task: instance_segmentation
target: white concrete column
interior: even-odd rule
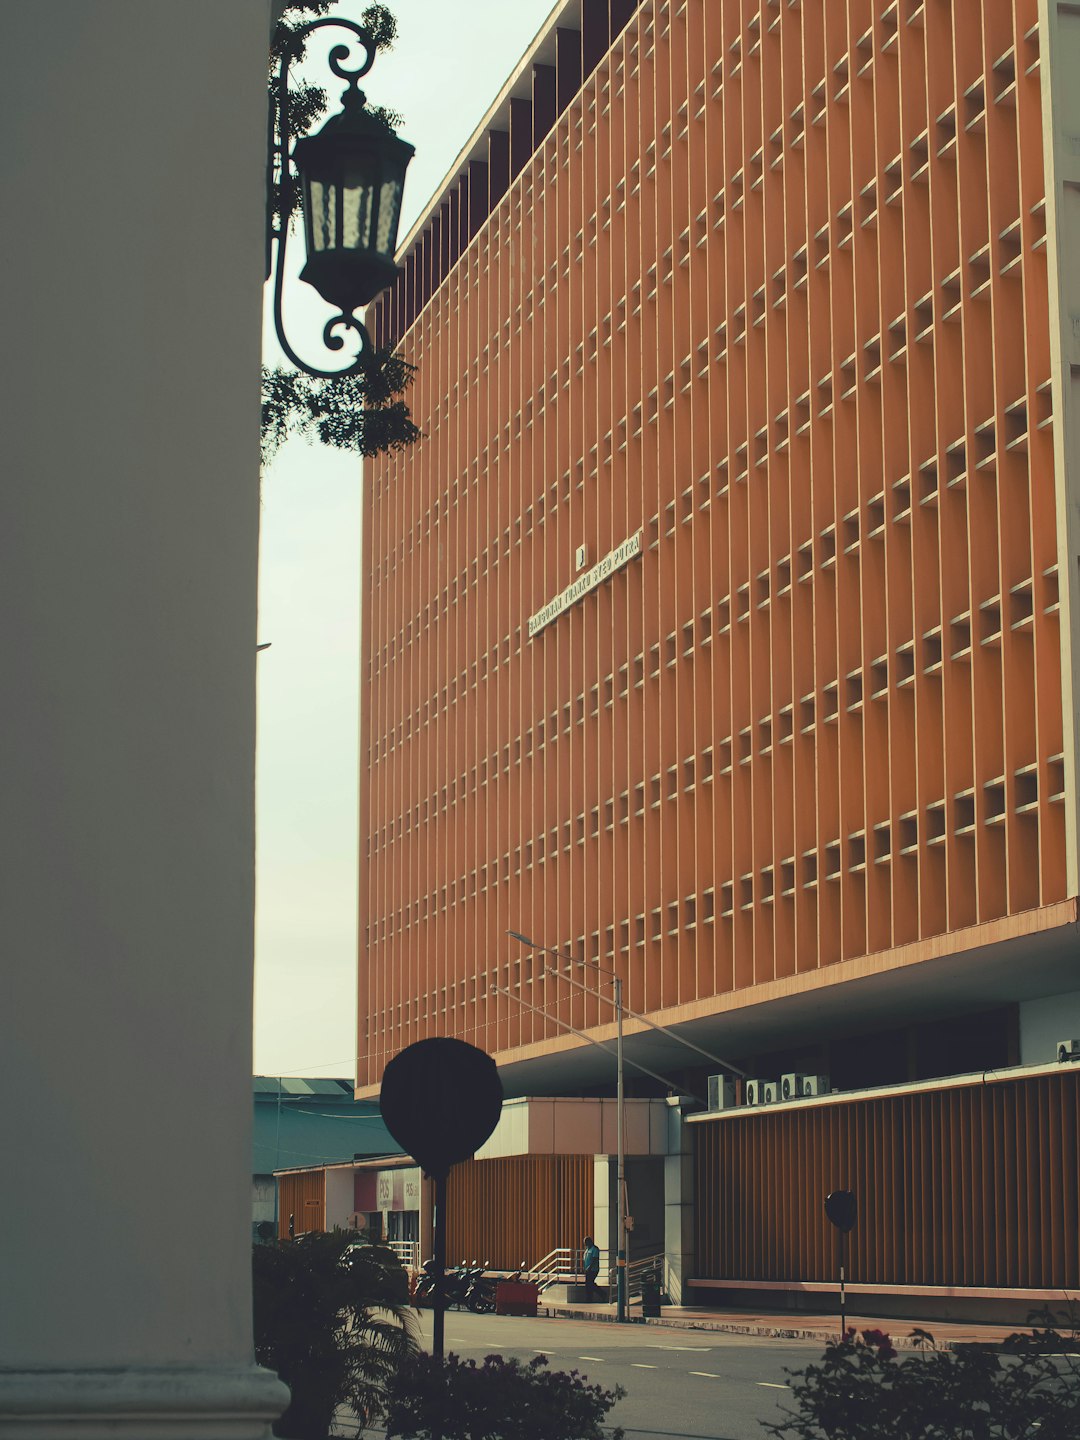
[[[328,1166],[325,1172],[325,1226],[328,1233],[336,1227],[343,1229],[348,1228],[349,1218],[354,1211],[354,1187],[352,1167]]]
[[[0,1340],[0,1437],[259,1438],[287,1398],[278,1380],[252,1363],[250,1303],[251,1029],[258,431],[268,0],[53,0],[5,8],[1,167],[6,249],[0,276],[4,474],[0,492],[0,652],[3,656],[0,894],[0,1087],[4,1094]]]
[[[419,1259],[421,1264],[433,1257],[434,1243],[434,1183],[422,1175],[420,1190],[420,1203],[418,1227]]]
[[[684,1281],[691,1276],[694,1259],[694,1177],[692,1137],[689,1128],[684,1122],[678,1098],[668,1101],[668,1152],[664,1160],[665,1262],[664,1288],[672,1303],[678,1305],[694,1303],[692,1294],[684,1293]]]
[[[617,1156],[597,1155],[594,1159],[594,1178],[593,1237],[597,1246],[605,1256],[607,1269],[601,1272],[604,1284],[614,1286],[616,1276],[616,1238],[618,1227]],[[576,1247],[580,1246],[581,1237],[575,1237],[571,1243]]]

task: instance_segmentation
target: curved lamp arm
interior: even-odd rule
[[[371,340],[365,325],[353,315],[341,311],[328,320],[323,329],[323,344],[328,351],[335,352],[344,349],[345,341],[339,330],[354,331],[361,346],[350,364],[338,370],[316,369],[300,358],[286,337],[283,316],[284,263],[294,187],[291,168],[288,104],[288,80],[291,63],[306,40],[315,30],[331,26],[349,30],[364,48],[365,58],[357,68],[343,68],[350,52],[347,44],[334,45],[327,61],[333,74],[355,88],[373,66],[378,44],[367,29],[347,19],[330,17],[312,21],[293,35],[280,61],[275,92],[277,138],[271,132],[267,226],[267,250],[276,238],[273,311],[276,336],[281,349],[295,367],[318,379],[330,379],[355,375],[365,370],[371,351]],[[274,230],[274,209],[272,205],[274,159],[278,170],[277,228]]]

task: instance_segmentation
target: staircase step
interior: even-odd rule
[[[585,1284],[570,1284],[563,1287],[553,1287],[551,1289],[562,1288],[565,1292],[565,1303],[580,1304],[589,1303],[591,1299],[597,1303],[608,1303],[610,1298],[607,1286],[598,1284],[595,1288],[597,1294],[587,1296]],[[543,1299],[546,1301],[551,1291],[545,1291]]]

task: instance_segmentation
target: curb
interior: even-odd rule
[[[785,1340],[812,1341],[824,1345],[834,1334],[794,1325],[756,1323],[732,1320],[665,1317],[644,1319],[638,1316],[625,1323],[670,1329],[712,1332]],[[583,1313],[572,1308],[549,1306],[538,1308],[537,1314],[546,1318],[587,1320],[603,1323],[617,1323],[614,1313]],[[937,1350],[948,1350],[977,1343],[998,1345],[1000,1340],[980,1341],[973,1337],[936,1339]],[[898,1350],[916,1350],[924,1348],[910,1336],[890,1335],[892,1345]],[[885,1326],[890,1322],[883,1320],[878,1325]]]

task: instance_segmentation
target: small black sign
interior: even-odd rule
[[[848,1233],[854,1228],[857,1217],[857,1201],[853,1192],[846,1190],[838,1190],[830,1193],[825,1200],[825,1209],[827,1217],[834,1226],[843,1233]]]
[[[411,1044],[391,1060],[384,1071],[380,1096],[381,1115],[392,1136],[431,1178],[445,1178],[451,1166],[473,1156],[494,1131],[502,1109],[503,1089],[494,1060],[483,1050],[451,1037],[434,1037]]]

